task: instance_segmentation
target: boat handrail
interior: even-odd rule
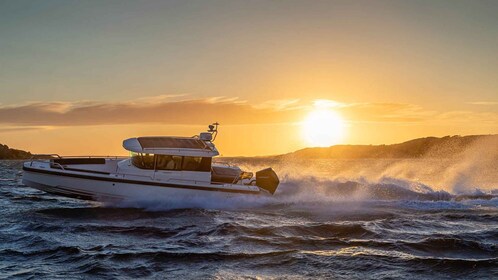
[[[60,157],[61,159],[66,158],[97,158],[114,159],[129,158],[129,156],[112,156],[109,155],[105,156],[62,156]]]
[[[36,159],[36,157],[51,157],[49,158],[43,158],[46,159],[52,159],[56,157],[57,159],[70,158],[102,158],[111,159],[130,158],[127,156],[109,156],[111,155],[103,156],[90,156],[86,155],[76,156],[61,156],[58,154],[33,154],[31,158],[29,159]]]
[[[35,162],[39,162],[43,163],[50,159],[53,164],[57,163],[51,160],[55,159],[74,158],[95,158],[116,159],[126,159],[130,157],[124,156],[61,156],[58,154],[33,154],[31,158],[29,160],[30,166],[33,166],[34,161]],[[58,164],[58,163],[56,164],[62,167],[62,165]],[[40,158],[35,158],[37,157],[42,157]]]
[[[65,170],[63,166],[60,164],[55,162],[53,163],[52,164],[58,167],[62,170]]]
[[[49,157],[51,158],[56,157],[60,159],[63,158],[60,155],[56,154],[32,154],[32,157],[29,159],[37,159],[34,157]]]

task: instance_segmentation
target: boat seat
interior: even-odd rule
[[[241,170],[237,168],[230,167],[216,166],[212,166],[211,176],[211,180],[212,182],[223,183],[232,183],[236,182],[239,178],[241,173]]]

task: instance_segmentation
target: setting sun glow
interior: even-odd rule
[[[330,109],[324,108],[318,108],[309,113],[305,120],[302,123],[302,131],[303,137],[307,144],[316,147],[327,147],[338,143],[341,141],[344,134],[344,122],[339,114]]]

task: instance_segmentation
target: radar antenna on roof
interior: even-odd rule
[[[208,132],[213,136],[212,141],[215,141],[216,137],[218,133],[218,128],[219,124],[220,123],[216,122],[208,126]]]
[[[198,135],[200,136],[195,136],[193,137],[197,137],[201,140],[205,141],[212,142],[215,140],[218,133],[218,127],[219,123],[217,122],[214,123],[209,125],[208,128],[207,132],[203,132]]]

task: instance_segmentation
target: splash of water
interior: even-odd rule
[[[186,198],[171,198],[165,201],[151,203],[147,198],[126,202],[125,206],[145,206],[150,209],[181,208],[198,208],[223,209],[258,208],[285,204],[286,205],[321,204],[328,206],[342,202],[389,201],[444,201],[457,200],[461,197],[475,199],[491,199],[497,192],[495,184],[498,180],[498,149],[498,137],[489,137],[475,142],[465,150],[455,152],[453,156],[445,158],[435,156],[455,147],[439,147],[442,151],[433,151],[421,158],[411,159],[333,159],[301,160],[297,159],[277,161],[273,159],[232,159],[232,163],[240,166],[245,170],[259,170],[271,165],[280,176],[281,184],[274,196],[268,197],[235,196],[223,197],[216,196],[207,198],[205,194]]]

